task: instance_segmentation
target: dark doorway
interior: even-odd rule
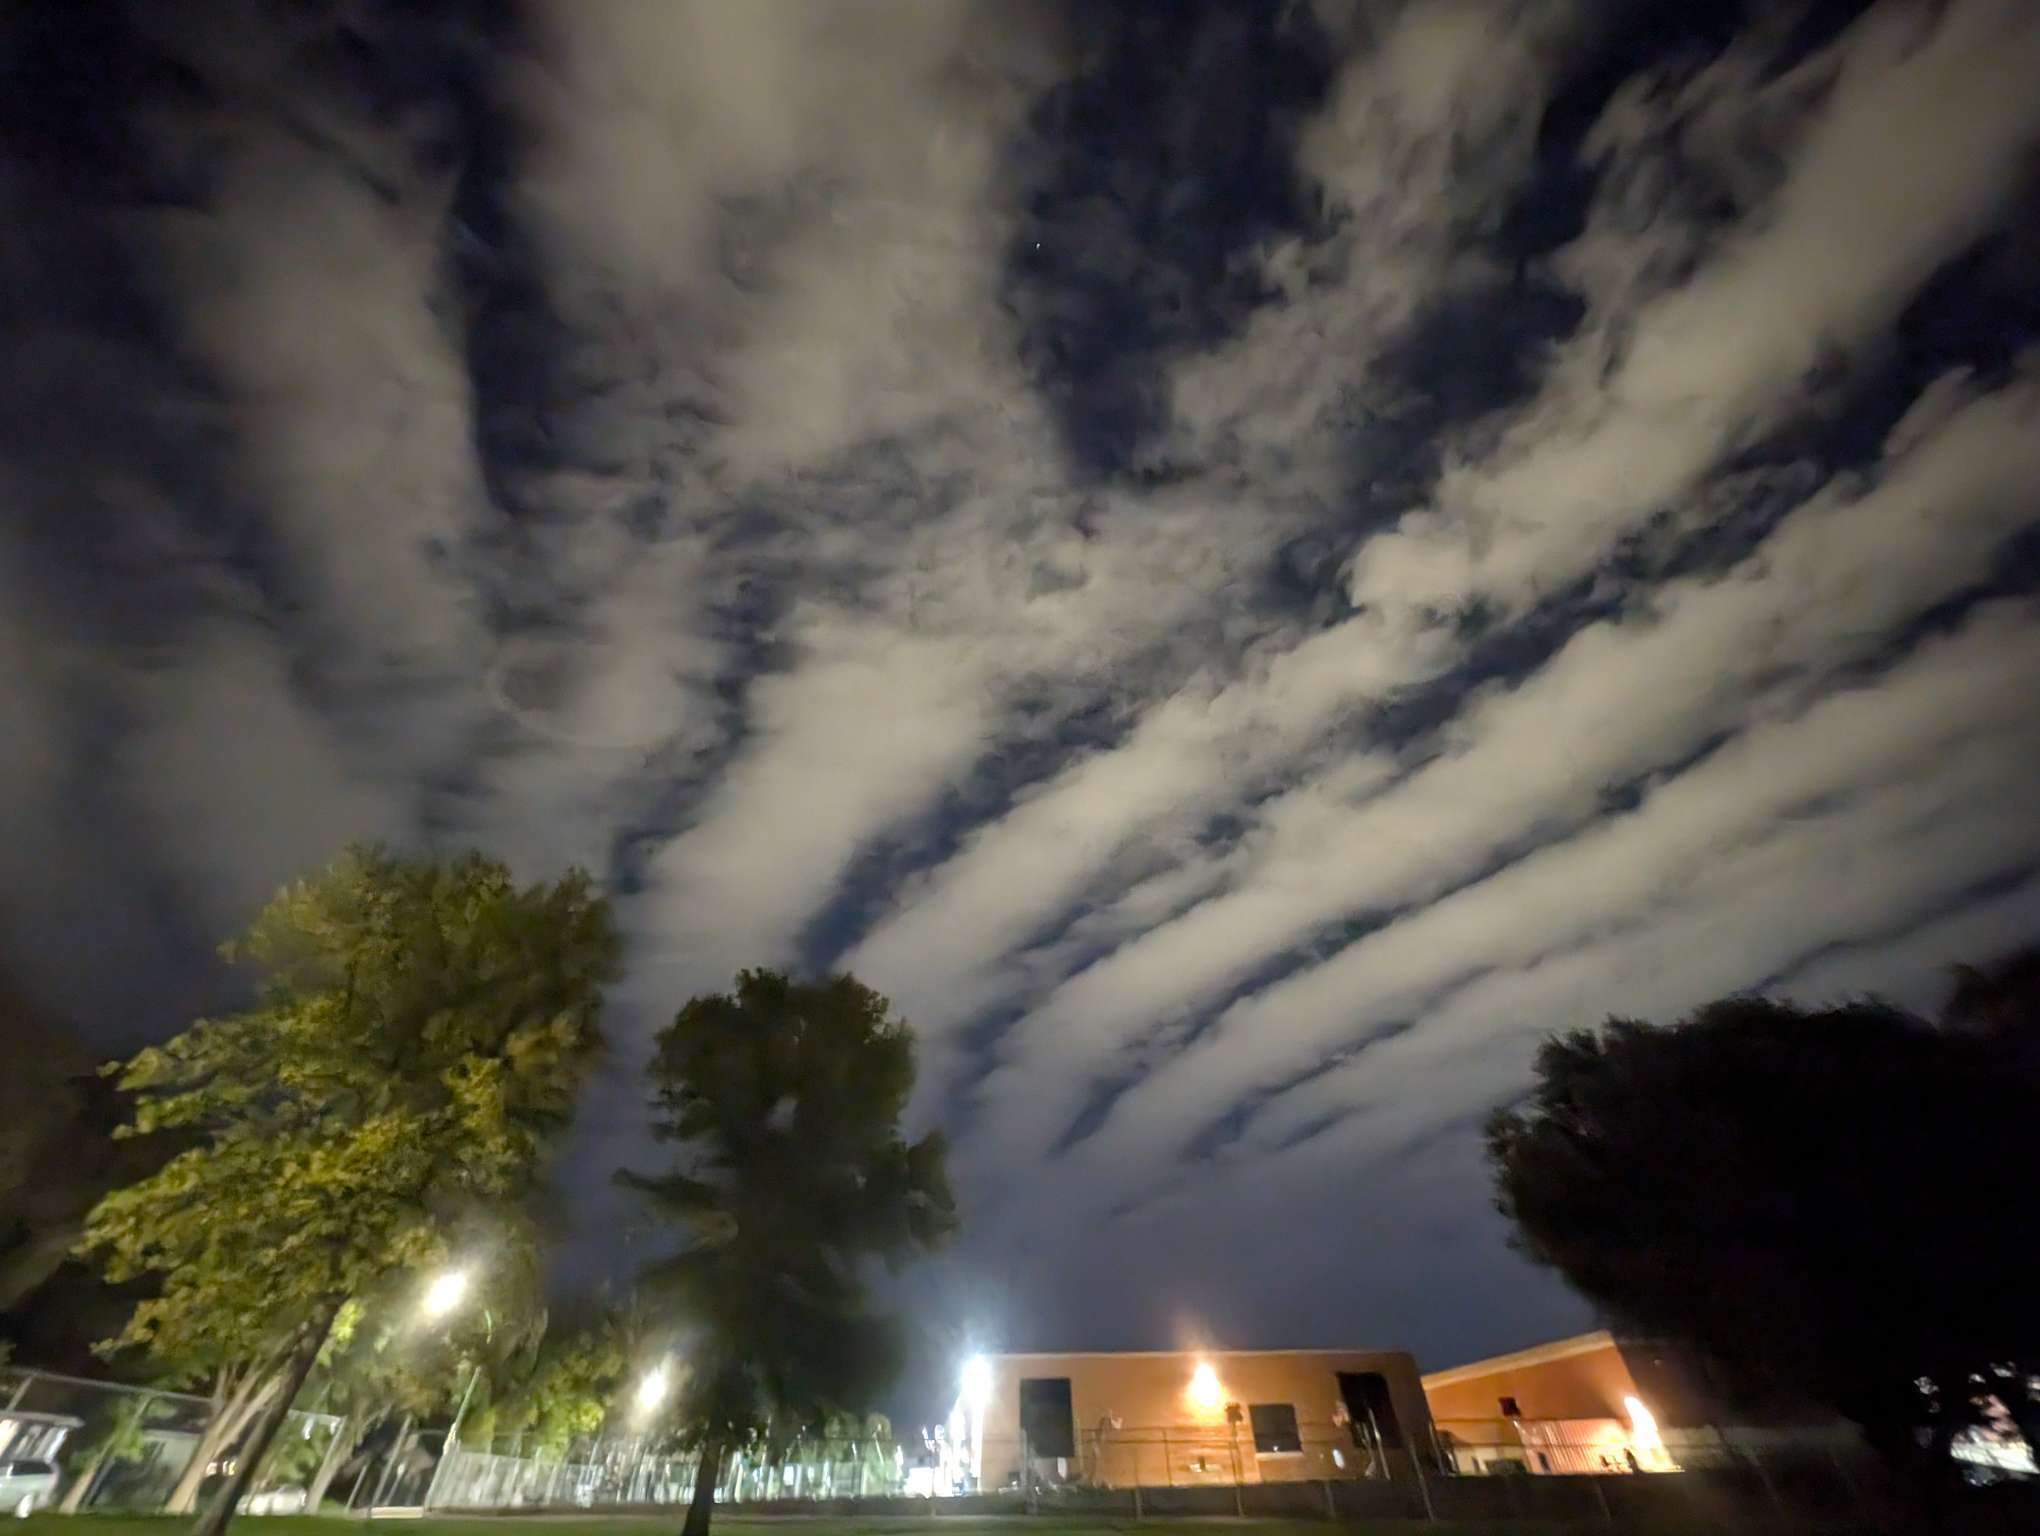
[[[1030,1456],[1034,1458],[1070,1458],[1076,1455],[1071,1386],[1069,1378],[1033,1378],[1020,1381],[1020,1426]]]
[[[1384,1450],[1397,1451],[1403,1449],[1403,1438],[1386,1379],[1382,1374],[1374,1372],[1351,1373],[1341,1372],[1337,1376],[1340,1393],[1350,1419],[1357,1444],[1366,1426],[1371,1423]]]

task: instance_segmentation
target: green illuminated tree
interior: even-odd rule
[[[1523,1103],[1494,1117],[1488,1132],[1501,1209],[1515,1223],[1519,1245],[1625,1324],[1691,1344],[1732,1394],[1756,1404],[1816,1403],[1854,1420],[1894,1459],[1910,1456],[1914,1427],[1930,1427],[1943,1439],[1999,1407],[2040,1429],[2026,1386],[2040,1363],[2040,1250],[2030,1227],[2032,1168],[2019,1139],[2040,1117],[2040,1079],[2024,1028],[1940,1025],[1874,1002],[1810,1011],[1754,997],[1708,1004],[1675,1028],[1626,1021],[1548,1041],[1538,1055],[1536,1084]]]
[[[449,1236],[478,1209],[513,1206],[530,1194],[550,1140],[566,1123],[597,1037],[602,988],[616,968],[617,943],[606,906],[578,871],[553,884],[518,889],[502,865],[472,854],[441,862],[354,848],[318,876],[282,889],[226,956],[259,976],[258,999],[245,1012],[197,1022],[176,1038],[109,1069],[136,1103],[128,1135],[175,1134],[194,1142],[150,1177],[105,1197],[89,1217],[84,1244],[115,1280],[152,1275],[160,1290],[138,1306],[114,1346],[136,1348],[185,1378],[211,1378],[220,1404],[221,1444],[240,1444],[234,1472],[199,1524],[206,1536],[223,1528],[348,1300],[379,1290],[394,1273],[438,1266],[449,1258]]]
[[[566,1455],[574,1441],[597,1433],[626,1394],[634,1363],[640,1354],[636,1314],[627,1306],[586,1300],[551,1321],[542,1339],[489,1375],[489,1402],[470,1419],[474,1432],[462,1436],[478,1446],[491,1437],[510,1437],[520,1454]]]
[[[899,1127],[914,1080],[913,1036],[882,997],[847,976],[805,985],[769,971],[745,971],[731,993],[695,997],[659,1035],[651,1068],[655,1131],[680,1149],[673,1169],[661,1175],[619,1175],[684,1235],[684,1246],[643,1273],[648,1295],[667,1301],[689,1335],[684,1346],[687,1373],[675,1417],[702,1459],[684,1533],[705,1536],[725,1453],[761,1441],[782,1445],[837,1413],[866,1411],[898,1368],[898,1326],[872,1309],[865,1280],[870,1261],[898,1262],[941,1243],[957,1224],[939,1133],[908,1143]]]

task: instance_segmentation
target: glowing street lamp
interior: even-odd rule
[[[1215,1417],[1225,1405],[1224,1391],[1213,1366],[1207,1361],[1199,1361],[1195,1368],[1186,1391],[1186,1398],[1191,1408],[1202,1417]]]
[[[993,1393],[993,1372],[990,1362],[980,1354],[965,1360],[960,1375],[961,1392],[966,1405],[980,1415],[989,1403]]]
[[[422,1316],[433,1323],[443,1320],[461,1306],[468,1294],[470,1279],[467,1270],[455,1268],[438,1273],[427,1285],[419,1307]],[[482,1369],[481,1361],[477,1358],[470,1366],[467,1379],[422,1501],[423,1507],[431,1506],[450,1465],[461,1427]],[[406,1439],[400,1435],[397,1453],[392,1455],[371,1507],[381,1499],[383,1490],[401,1457]],[[485,1309],[484,1324],[492,1338],[493,1316]]]
[[[435,1277],[428,1285],[421,1302],[421,1310],[427,1318],[436,1320],[446,1316],[461,1304],[467,1293],[469,1278],[465,1270],[456,1269],[443,1272]]]
[[[651,1415],[663,1403],[670,1389],[670,1379],[667,1367],[662,1363],[646,1373],[641,1379],[635,1392],[635,1402],[638,1412],[643,1415]]]
[[[994,1393],[994,1372],[990,1361],[982,1355],[972,1355],[964,1361],[961,1369],[958,1407],[968,1439],[968,1462],[970,1486],[973,1491],[981,1487],[983,1471],[984,1416]]]

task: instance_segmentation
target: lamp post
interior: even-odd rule
[[[437,1322],[449,1316],[466,1298],[471,1278],[465,1269],[456,1268],[439,1273],[428,1283],[419,1303],[419,1314],[426,1322]],[[448,1456],[480,1371],[478,1360],[472,1367],[454,1420],[420,1507],[429,1507],[444,1473]],[[409,1447],[413,1418],[408,1415],[377,1484],[368,1512],[371,1518],[388,1493]],[[485,1323],[492,1334],[492,1317],[484,1310]]]
[[[974,1355],[965,1361],[960,1374],[960,1398],[965,1411],[970,1444],[968,1465],[971,1493],[982,1490],[984,1428],[986,1412],[994,1391],[994,1374],[990,1361],[981,1355]]]
[[[482,1368],[482,1361],[477,1359],[471,1363],[466,1383],[434,1469],[433,1475],[423,1496],[421,1508],[429,1509],[436,1498],[452,1455],[458,1444],[458,1436]],[[486,1307],[483,1312],[486,1339],[493,1339],[493,1315]]]
[[[634,1416],[638,1430],[636,1450],[625,1492],[627,1502],[631,1502],[636,1492],[649,1447],[650,1435],[648,1425],[666,1399],[672,1383],[667,1362],[662,1360],[645,1373],[636,1387],[634,1397]]]

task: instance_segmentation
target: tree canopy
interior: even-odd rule
[[[585,1066],[598,1045],[602,990],[616,967],[617,943],[607,908],[581,873],[520,890],[502,865],[473,854],[441,861],[357,848],[316,877],[283,888],[225,956],[257,974],[256,1000],[243,1012],[197,1022],[173,1039],[110,1069],[136,1105],[127,1135],[175,1134],[192,1142],[154,1174],[107,1196],[90,1214],[84,1242],[114,1280],[153,1275],[159,1292],[138,1305],[116,1345],[138,1348],[186,1378],[270,1380],[272,1432],[347,1301],[376,1292],[392,1273],[445,1263],[452,1231],[479,1208],[510,1205],[530,1193],[549,1139],[567,1122]],[[247,1476],[261,1455],[258,1446],[238,1458]]]
[[[685,1344],[687,1374],[676,1416],[703,1457],[686,1531],[704,1533],[723,1452],[765,1434],[784,1441],[837,1415],[868,1410],[899,1364],[898,1329],[870,1303],[866,1270],[872,1260],[896,1263],[944,1241],[956,1224],[940,1134],[909,1142],[899,1128],[914,1081],[913,1039],[906,1025],[890,1018],[888,1001],[847,975],[809,985],[767,970],[740,972],[733,992],[694,997],[658,1037],[651,1068],[655,1131],[679,1148],[673,1167],[663,1174],[620,1174],[684,1240],[679,1252],[646,1268],[643,1282],[691,1330]]]
[[[492,1399],[464,1439],[484,1445],[490,1437],[511,1436],[521,1453],[564,1457],[575,1441],[599,1431],[627,1389],[634,1358],[634,1333],[622,1308],[606,1304],[557,1321],[533,1350],[511,1362],[499,1381],[491,1381]]]
[[[1914,1426],[1932,1421],[1944,1435],[1998,1402],[2032,1426],[2026,1377],[2040,1365],[2040,1250],[2031,1221],[2032,1164],[2014,1130],[2040,1120],[2040,1084],[2023,1015],[1976,1027],[1944,1027],[1873,1001],[1815,1010],[1741,996],[1708,1005],[1672,1028],[1624,1020],[1549,1041],[1538,1054],[1535,1086],[1522,1104],[1497,1114],[1488,1130],[1501,1210],[1515,1223],[1519,1245],[1625,1324],[1690,1343],[1737,1398],[1823,1405],[1855,1420],[1894,1455],[1907,1446]]]
[[[114,1300],[95,1276],[74,1262],[64,1269],[89,1212],[108,1191],[151,1173],[178,1149],[170,1137],[118,1142],[113,1135],[129,1109],[114,1085],[98,1077],[95,1060],[60,1022],[47,1015],[4,971],[0,973],[0,1165],[0,1312],[31,1337],[37,1359],[84,1363],[70,1357],[69,1345],[82,1355],[98,1312]]]

